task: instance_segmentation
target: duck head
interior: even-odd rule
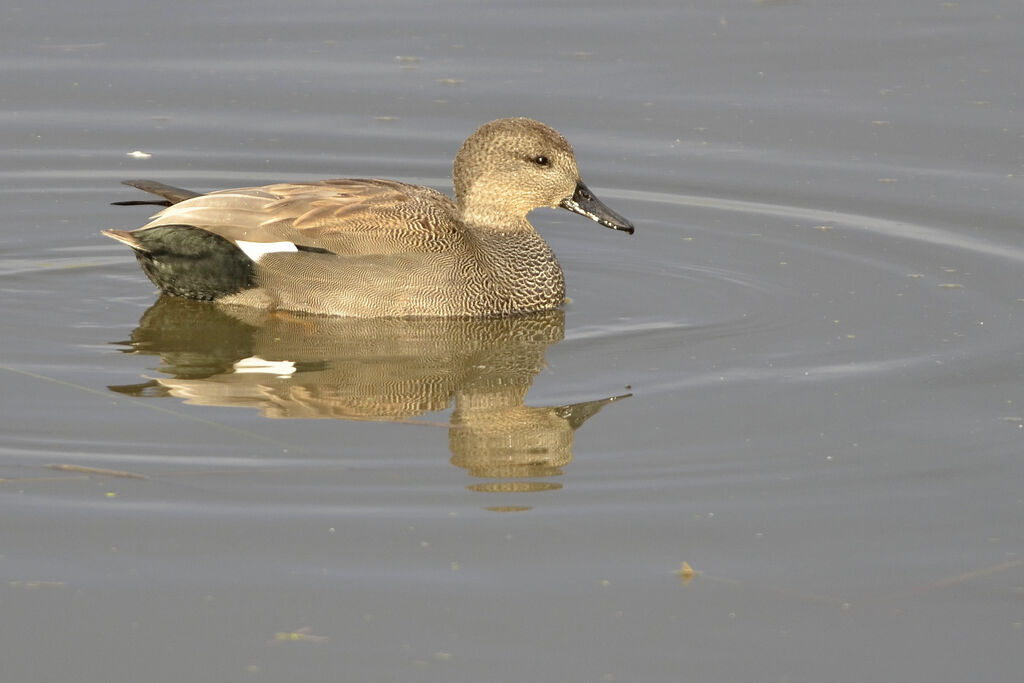
[[[603,204],[581,180],[572,148],[563,136],[545,124],[526,118],[506,118],[489,122],[478,129],[464,142],[455,159],[453,176],[456,200],[464,221],[473,225],[500,227],[529,226],[525,216],[534,209],[543,207],[563,208],[591,219],[606,227],[631,234],[635,231],[632,223]]]

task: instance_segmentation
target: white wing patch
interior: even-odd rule
[[[239,360],[233,364],[233,369],[236,374],[268,374],[283,378],[288,377],[296,372],[295,362],[289,361],[269,361],[257,356],[253,356]]]
[[[254,242],[241,240],[237,240],[236,244],[252,261],[258,262],[261,257],[269,253],[292,252],[297,252],[298,250],[295,244],[289,241],[269,242]]]

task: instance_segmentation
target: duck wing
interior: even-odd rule
[[[392,181],[375,179],[338,179],[307,183],[291,183],[218,191],[181,200],[158,213],[139,231],[163,225],[192,226],[220,236],[234,243],[273,243],[290,242],[300,249],[330,252],[336,254],[363,255],[437,251],[457,240],[460,233],[455,204],[448,196],[429,188]]]
[[[122,184],[130,186],[161,197],[165,201],[147,200],[137,200],[113,202],[114,205],[121,205],[125,206],[150,204],[168,206],[200,195],[200,193],[151,180],[140,179],[122,181]]]

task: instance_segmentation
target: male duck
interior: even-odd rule
[[[265,308],[354,317],[497,316],[553,309],[564,302],[564,275],[551,249],[526,218],[536,207],[562,207],[613,229],[633,233],[633,225],[599,201],[581,181],[570,144],[552,128],[527,118],[508,118],[485,123],[464,142],[454,161],[455,201],[431,188],[378,179],[340,179],[225,190],[202,195],[151,181],[124,182],[164,198],[166,207],[147,224],[133,231],[106,230],[102,233],[131,247],[147,276],[164,292],[178,296]]]

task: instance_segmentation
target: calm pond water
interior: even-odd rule
[[[879,2],[732,0],[702,3],[393,2],[185,3],[149,8],[114,0],[64,1],[1,9],[0,335],[0,657],[4,681],[1013,681],[1024,667],[1024,123],[1022,7],[1016,0]],[[272,319],[178,301],[159,301],[128,251],[98,230],[141,226],[150,210],[108,204],[140,197],[120,179],[152,178],[198,190],[327,177],[389,177],[450,190],[450,162],[461,141],[483,121],[524,114],[551,124],[573,142],[586,183],[638,227],[631,238],[564,212],[536,211],[531,218],[561,257],[572,301],[562,312],[510,321],[429,323]]]

